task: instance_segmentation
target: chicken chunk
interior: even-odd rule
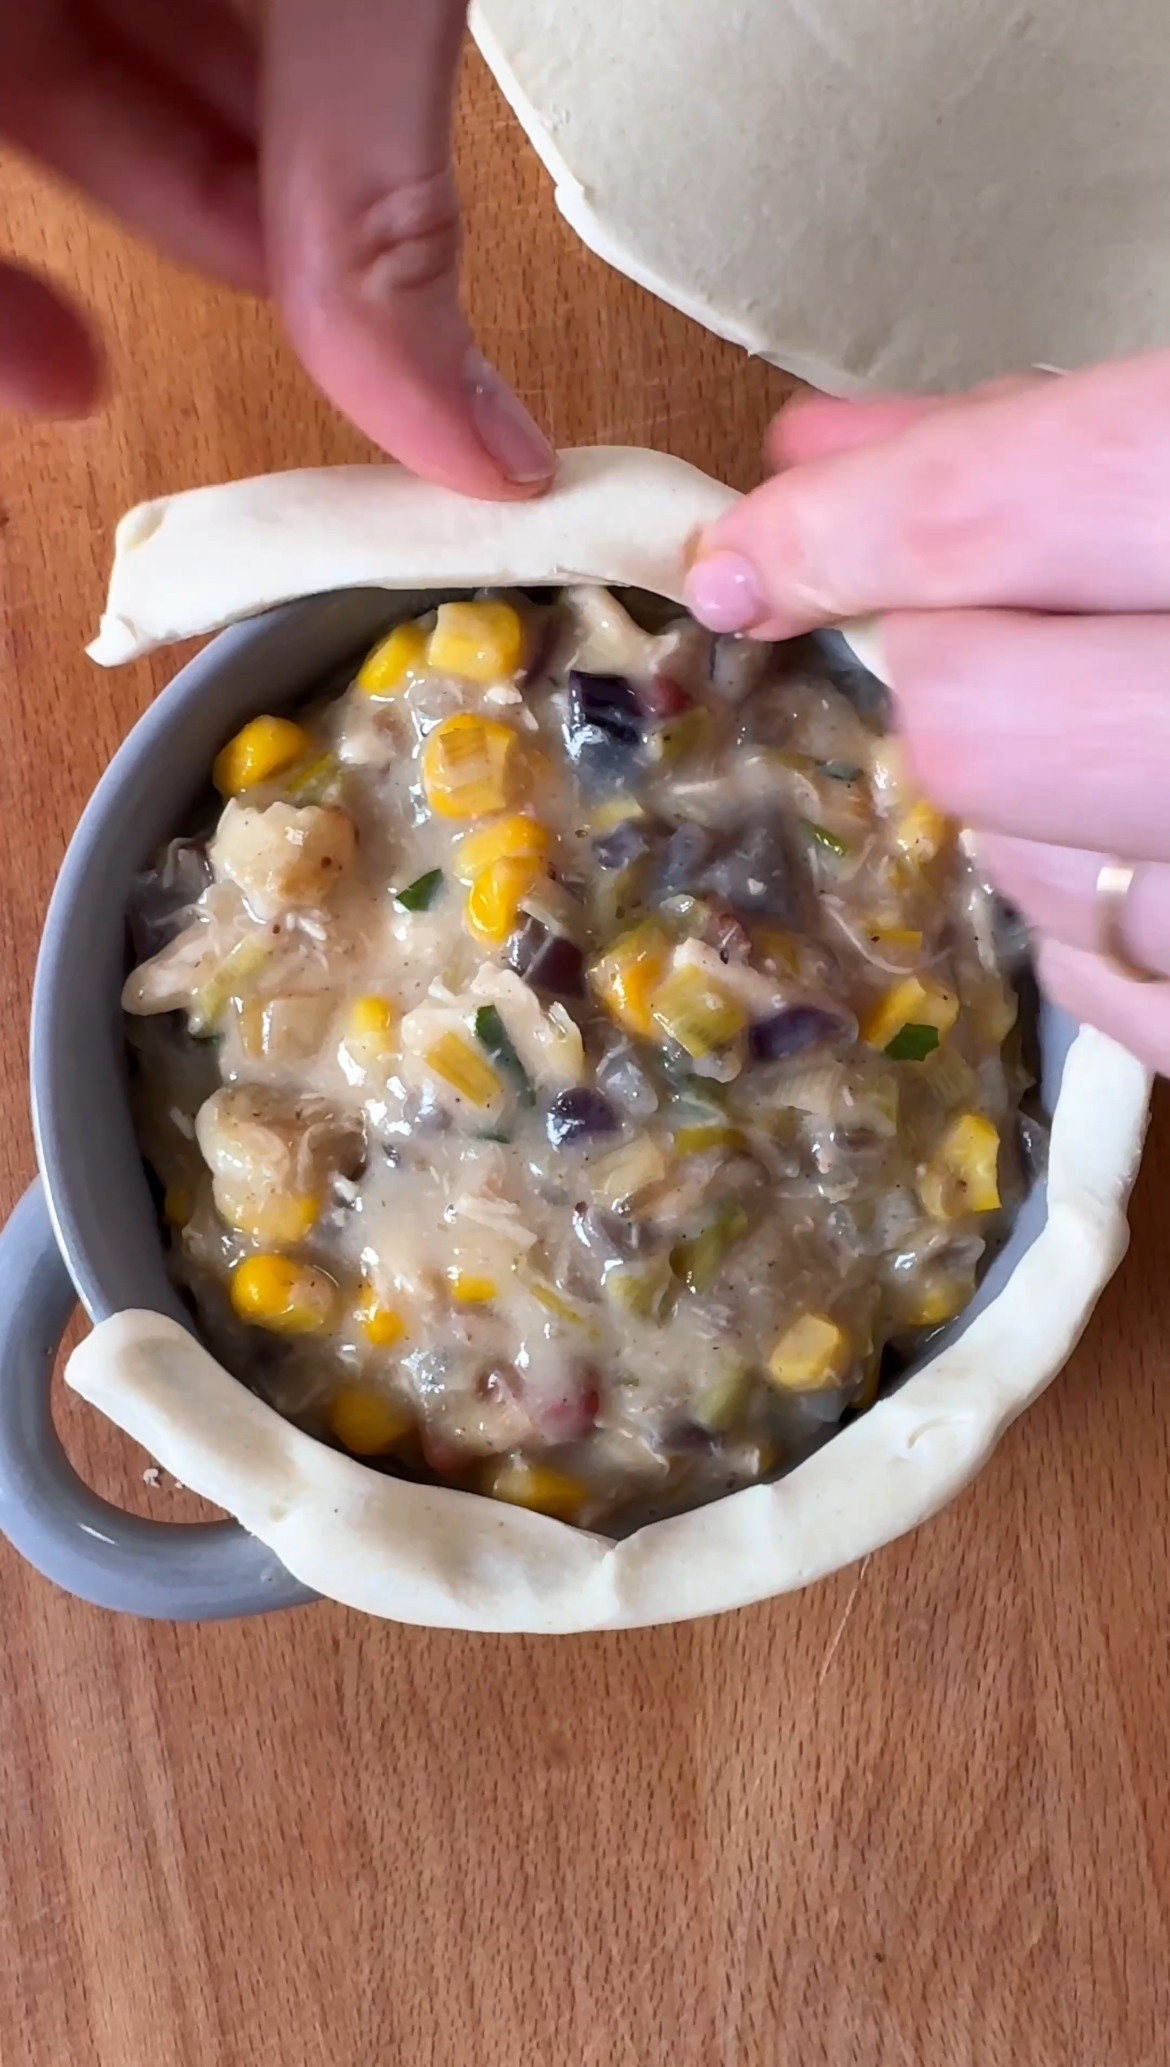
[[[126,979],[122,994],[122,1009],[134,1016],[147,1016],[179,1010],[189,1011],[193,997],[222,956],[217,934],[211,925],[200,918],[187,927],[157,953],[134,968]]]
[[[336,883],[352,864],[356,848],[356,829],[350,816],[338,807],[293,806],[279,800],[262,809],[232,801],[226,806],[209,852],[216,879],[234,882],[257,917],[268,921],[291,909],[317,909],[326,903]]]
[[[290,1245],[304,1238],[319,1217],[331,1177],[355,1174],[365,1146],[360,1122],[335,1113],[323,1100],[290,1101],[258,1086],[223,1087],[204,1102],[196,1117],[196,1138],[213,1178],[213,1194],[217,1210],[232,1227],[272,1246]]]

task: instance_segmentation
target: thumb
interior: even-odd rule
[[[94,404],[103,383],[100,352],[80,317],[58,291],[38,275],[0,261],[0,409],[15,409],[62,416],[83,415]]]
[[[475,347],[458,298],[459,213],[451,161],[451,107],[465,11],[462,0],[271,0],[267,19],[263,124],[265,207],[270,277],[292,341],[308,370],[334,402],[372,439],[414,470],[470,495],[495,498],[537,493],[551,478],[555,456],[534,421]]]

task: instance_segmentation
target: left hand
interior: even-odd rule
[[[466,0],[268,0],[259,40],[221,0],[0,0],[0,137],[61,173],[181,262],[256,294],[273,293],[304,364],[329,396],[370,438],[420,473],[470,495],[509,499],[540,493],[551,479],[555,455],[525,409],[478,351],[458,301],[459,212],[450,159],[451,108]],[[99,349],[77,309],[42,277],[0,262],[0,405],[72,413],[92,406],[102,379]]]

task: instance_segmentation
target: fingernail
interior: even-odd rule
[[[888,688],[892,686],[887,662],[885,656],[881,618],[871,617],[864,619],[855,619],[844,622],[840,629],[847,643],[862,666]]]
[[[731,551],[716,551],[697,561],[687,573],[684,588],[685,600],[693,615],[711,631],[731,633],[748,631],[765,620],[768,608],[754,569],[745,558]]]
[[[532,417],[497,371],[478,350],[471,351],[465,363],[465,378],[470,390],[473,419],[484,446],[513,483],[528,485],[549,480],[556,469],[556,453]]]

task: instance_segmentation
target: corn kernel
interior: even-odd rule
[[[440,605],[428,646],[428,663],[433,669],[484,685],[512,679],[523,658],[524,634],[520,617],[513,607],[504,601],[487,600],[476,602],[456,602]]]
[[[342,1388],[334,1397],[329,1406],[329,1426],[332,1433],[351,1454],[361,1456],[380,1455],[394,1449],[411,1431],[414,1419],[404,1404],[367,1388],[353,1386]]]
[[[213,764],[213,783],[223,796],[237,796],[268,780],[303,756],[309,749],[310,739],[304,728],[288,719],[264,715],[253,719],[221,749]]]
[[[166,1186],[163,1205],[164,1216],[170,1226],[180,1230],[187,1225],[191,1218],[194,1210],[194,1202],[190,1190],[185,1186],[175,1184]]]
[[[997,1176],[1000,1135],[992,1122],[981,1114],[967,1113],[958,1116],[947,1129],[937,1151],[919,1179],[918,1191],[929,1214],[940,1220],[958,1219],[968,1214],[996,1211],[1001,1203]]]
[[[926,866],[935,859],[952,837],[953,829],[951,821],[926,799],[919,799],[899,819],[894,830],[895,844],[903,855],[918,867]]]
[[[975,1285],[970,1277],[957,1277],[937,1267],[922,1274],[912,1291],[899,1301],[899,1316],[905,1325],[913,1327],[937,1327],[958,1316],[973,1295]]]
[[[352,1037],[377,1043],[388,1048],[398,1018],[394,1006],[384,997],[371,994],[357,997],[351,1004],[348,1021],[348,1032]]]
[[[811,1312],[803,1315],[786,1330],[776,1343],[769,1361],[769,1371],[774,1381],[783,1388],[799,1391],[817,1389],[839,1382],[847,1370],[852,1358],[851,1344],[843,1329],[826,1315]]]
[[[487,869],[497,862],[534,858],[539,861],[548,853],[550,842],[548,830],[528,814],[511,813],[490,821],[482,829],[464,836],[457,845],[453,861],[454,872],[462,883],[470,885]]]
[[[603,1004],[620,1026],[627,1032],[651,1039],[656,1032],[651,1003],[654,994],[664,979],[669,965],[670,941],[664,929],[649,920],[622,937],[590,968],[591,979]]]
[[[777,928],[767,925],[756,925],[749,930],[754,954],[766,969],[770,965],[774,970],[793,975],[799,973],[800,963],[799,947],[790,935]]]
[[[675,970],[655,992],[652,1002],[652,1016],[658,1027],[681,1046],[693,1059],[701,1059],[716,1050],[727,1047],[742,1031],[746,1023],[746,1017],[739,1003],[697,968],[687,966]]]
[[[469,891],[465,906],[465,919],[469,931],[479,944],[488,948],[502,946],[514,929],[521,902],[542,874],[539,861],[533,858],[497,861],[480,873]]]
[[[627,794],[620,793],[601,802],[592,811],[589,822],[591,831],[597,835],[608,833],[627,821],[644,819],[646,815],[644,807],[636,798]]]
[[[465,1272],[453,1267],[446,1272],[453,1300],[462,1305],[476,1305],[489,1303],[497,1297],[498,1287],[494,1280],[486,1276]]]
[[[282,1248],[294,1246],[305,1239],[319,1216],[322,1202],[318,1193],[286,1193],[273,1191],[255,1195],[245,1195],[239,1199],[229,1198],[222,1204],[216,1198],[223,1218],[238,1231],[253,1240]]]
[[[909,928],[875,919],[863,921],[862,931],[866,940],[875,947],[909,957],[921,953],[923,936],[920,930]]]
[[[1008,984],[994,977],[989,977],[969,1003],[970,1023],[976,1032],[998,1047],[1005,1041],[1015,1025],[1018,1017],[1018,998]]]
[[[936,1028],[941,1036],[952,1028],[958,1015],[958,1000],[954,993],[929,977],[910,976],[898,982],[876,1002],[862,1025],[862,1038],[870,1045],[883,1049],[908,1025],[923,1025]]]
[[[442,721],[429,733],[422,751],[421,771],[424,791],[431,809],[443,818],[460,819],[484,817],[507,808],[517,778],[520,741],[509,725],[462,711]]]
[[[424,1059],[428,1067],[470,1103],[478,1107],[487,1107],[499,1095],[502,1088],[499,1078],[479,1051],[469,1040],[454,1031],[448,1031],[427,1051]]]
[[[870,785],[875,798],[885,806],[907,803],[913,797],[913,787],[910,781],[900,740],[888,732],[877,740],[871,750],[870,765]]]
[[[428,635],[417,623],[408,622],[396,626],[367,656],[356,678],[358,688],[371,697],[389,697],[400,693],[409,683],[411,677],[422,672],[426,668]]]
[[[731,1149],[744,1147],[744,1136],[741,1130],[725,1123],[709,1123],[678,1128],[674,1133],[673,1142],[676,1153],[683,1157],[699,1155],[721,1147]]]
[[[381,1302],[373,1286],[366,1286],[356,1310],[362,1331],[372,1346],[379,1348],[390,1348],[406,1334],[405,1322],[397,1311]]]
[[[521,1457],[511,1457],[490,1465],[482,1476],[482,1490],[494,1498],[566,1522],[575,1520],[587,1500],[587,1490],[578,1479],[552,1466]]]
[[[230,1286],[231,1303],[241,1319],[279,1334],[323,1332],[335,1318],[338,1290],[333,1278],[311,1265],[295,1262],[282,1255],[261,1253],[245,1259],[232,1272]]]

